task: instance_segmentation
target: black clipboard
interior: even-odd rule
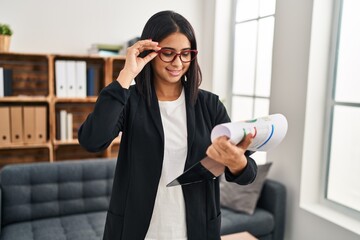
[[[205,157],[205,158],[195,164],[189,168],[179,176],[165,186],[169,187],[181,185],[185,185],[197,183],[207,180],[215,178],[221,175],[225,170],[225,166],[219,163],[208,157]]]

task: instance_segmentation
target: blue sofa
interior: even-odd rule
[[[90,160],[78,160],[49,163],[21,164],[8,165],[1,169],[0,173],[1,197],[1,229],[0,240],[98,240],[102,237],[107,208],[109,203],[109,197],[111,193],[112,183],[116,161],[109,159],[92,159]],[[260,199],[254,215],[250,215],[234,212],[228,209],[222,209],[222,225],[221,230],[222,234],[226,234],[244,231],[248,231],[262,240],[282,240],[284,231],[285,199],[285,189],[283,185],[275,181],[267,180],[264,185]]]

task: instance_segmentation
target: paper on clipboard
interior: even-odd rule
[[[253,136],[253,141],[247,149],[251,151],[267,151],[278,146],[284,138],[287,132],[288,126],[288,122],[284,115],[280,114],[273,114],[271,115],[246,121],[236,122],[232,122],[218,125],[214,127],[211,133],[211,139],[212,141],[221,136],[227,136],[233,144],[237,144],[250,132]],[[220,176],[225,171],[225,166],[222,165],[208,157],[206,157],[192,166],[182,174],[167,185],[167,187],[179,185],[185,185],[200,182]]]

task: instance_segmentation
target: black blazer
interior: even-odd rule
[[[111,198],[105,226],[104,240],[143,240],[147,232],[150,222],[162,168],[164,148],[164,137],[158,101],[153,88],[151,106],[147,104],[146,99],[141,96],[133,85],[128,89],[123,89],[118,82],[114,81],[102,90],[95,105],[94,110],[80,127],[78,135],[80,144],[89,151],[97,152],[106,149],[115,137],[122,131],[121,142],[114,179]],[[182,186],[185,202],[188,240],[220,240],[220,223],[221,217],[219,199],[219,180],[215,179],[199,183]],[[188,153],[185,165],[185,170],[206,156],[206,150],[211,143],[210,134],[213,127],[218,124],[230,121],[225,108],[216,95],[200,89],[197,101],[194,106],[190,104],[188,90],[185,84],[185,89],[188,141]],[[247,184],[253,181],[256,175],[257,168],[254,161],[248,156],[248,164],[239,176],[232,176],[230,172],[226,169],[226,177],[228,181],[232,181],[242,184]]]

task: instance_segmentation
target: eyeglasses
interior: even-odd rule
[[[165,48],[158,51],[157,51],[159,58],[164,62],[168,63],[172,63],[176,58],[178,55],[180,58],[181,62],[186,63],[193,61],[196,57],[198,52],[197,50],[183,50],[178,53],[174,50]]]

